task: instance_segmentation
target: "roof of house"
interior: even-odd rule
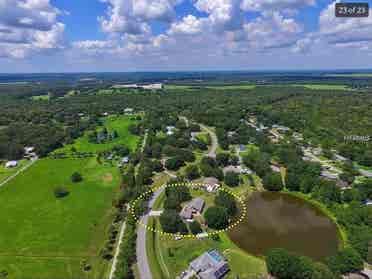
[[[196,198],[192,200],[188,205],[190,207],[199,212],[202,212],[203,209],[205,204],[204,200],[200,198]]]
[[[14,167],[18,165],[18,162],[16,161],[9,161],[4,165],[7,167]]]
[[[179,215],[181,215],[179,216],[185,219],[192,219],[193,215],[193,211],[191,207],[187,206],[185,206],[181,211]]]
[[[321,176],[325,178],[333,180],[338,179],[338,175],[334,173],[332,173],[326,170],[324,170],[321,172]]]
[[[190,267],[197,273],[200,278],[205,279],[220,279],[229,271],[229,267],[226,261],[217,250],[210,250],[197,258],[190,263]]]
[[[363,176],[370,178],[372,178],[372,171],[365,170],[361,169],[359,169],[360,174]]]
[[[219,184],[219,180],[217,178],[213,177],[208,177],[206,178],[205,178],[203,183],[207,185],[211,185],[212,186],[217,185]]]
[[[224,174],[228,173],[226,172],[230,172],[239,173],[237,174],[241,173],[241,168],[240,168],[237,166],[229,165],[231,166],[226,166],[223,170]]]

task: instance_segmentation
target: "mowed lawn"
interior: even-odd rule
[[[0,165],[0,183],[9,177],[14,174],[18,171],[25,166],[30,163],[29,161],[25,160],[19,160],[18,163],[17,167],[13,168],[7,168],[5,167],[5,163]]]
[[[122,144],[126,146],[133,151],[136,147],[139,141],[139,137],[130,133],[128,129],[130,125],[136,123],[136,120],[133,120],[133,116],[110,116],[105,119],[104,125],[109,132],[115,130],[116,130],[118,134],[118,138],[106,143],[98,144],[94,143],[90,143],[88,139],[88,132],[82,137],[78,139],[72,145],[67,145],[63,148],[57,150],[56,153],[64,152],[68,153],[71,149],[71,147],[75,147],[78,152],[97,152],[104,151],[112,149],[115,145]]]
[[[146,241],[147,245],[147,253],[149,258],[149,262],[151,270],[154,274],[154,278],[166,278],[170,279],[175,278],[188,268],[190,262],[205,252],[211,249],[216,249],[225,256],[229,264],[231,270],[226,277],[227,279],[242,278],[258,278],[267,273],[264,260],[250,255],[238,248],[228,237],[226,233],[219,234],[220,238],[217,241],[210,238],[200,239],[188,239],[176,240],[172,237],[166,236],[161,236],[157,233],[148,232]],[[159,222],[152,217],[149,221],[149,226],[161,230]]]
[[[9,273],[9,278],[45,279],[92,278],[100,278],[100,275],[92,276],[82,271],[81,264],[82,260],[86,260],[93,265],[91,273],[99,274],[103,272],[102,261],[98,260],[99,251],[104,243],[108,226],[112,218],[112,201],[119,184],[119,173],[117,169],[108,165],[98,165],[96,158],[80,159],[66,159],[54,160],[49,158],[40,160],[25,172],[19,175],[0,189],[0,271],[4,270]],[[67,197],[58,200],[54,195],[55,186],[63,186],[71,192]],[[76,171],[81,172],[84,181],[76,184],[72,183],[70,179],[71,174]]]

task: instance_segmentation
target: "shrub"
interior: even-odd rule
[[[195,221],[191,223],[190,226],[189,226],[192,233],[193,234],[195,235],[200,233],[202,232],[201,225],[200,226],[199,222]]]
[[[56,198],[63,198],[69,195],[69,191],[66,188],[62,187],[56,187],[54,190],[54,194]]]
[[[73,183],[77,183],[82,181],[83,179],[81,174],[77,172],[74,172],[71,176],[71,180]]]
[[[214,207],[209,207],[205,213],[204,216],[209,227],[213,229],[219,230],[223,229],[227,227],[229,222],[228,219],[228,213],[226,208],[218,206],[212,206]]]
[[[228,186],[233,187],[234,187],[238,186],[240,181],[239,176],[237,173],[231,172],[227,172],[225,176],[225,182]]]

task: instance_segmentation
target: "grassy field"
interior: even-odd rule
[[[332,77],[371,77],[372,79],[372,73],[352,73],[348,74],[331,74],[325,76]]]
[[[0,271],[5,270],[10,276],[6,278],[25,279],[44,279],[93,278],[102,279],[105,273],[107,263],[103,262],[99,256],[99,250],[103,246],[107,229],[112,217],[112,201],[119,183],[119,174],[116,168],[106,165],[99,165],[94,157],[87,159],[64,159],[60,160],[46,159],[41,159],[28,170],[20,175],[0,189],[0,244]],[[71,192],[67,197],[60,199],[55,198],[53,190],[57,186],[63,186]],[[71,183],[70,176],[75,171],[79,171],[83,176],[83,181],[76,184]],[[83,259],[92,265],[92,271],[84,272],[81,267]]]
[[[0,183],[10,176],[17,172],[19,170],[27,164],[31,162],[26,160],[25,160],[22,160],[18,161],[18,166],[14,168],[5,168],[5,165],[3,164],[0,165]]]
[[[31,99],[35,101],[48,101],[49,99],[49,95],[39,95],[37,96],[32,96]]]
[[[78,139],[72,145],[67,145],[63,148],[58,150],[57,152],[70,152],[71,147],[75,147],[78,152],[96,152],[103,151],[111,149],[116,145],[121,144],[125,145],[133,151],[136,147],[139,141],[139,137],[130,133],[128,127],[132,124],[136,122],[136,120],[132,120],[132,117],[128,116],[111,116],[106,118],[104,125],[108,131],[116,130],[119,136],[118,138],[113,140],[109,142],[100,144],[90,143],[88,139],[88,132],[82,137]]]
[[[211,249],[216,249],[221,252],[225,256],[229,263],[231,270],[226,278],[229,279],[238,278],[235,276],[239,275],[239,278],[258,278],[258,276],[266,273],[265,262],[261,259],[252,256],[239,249],[228,237],[225,233],[220,234],[219,240],[213,240],[209,238],[203,239],[188,239],[176,240],[171,237],[161,236],[155,233],[147,233],[147,249],[151,270],[154,275],[154,279],[174,278],[187,268],[190,262],[198,256]],[[157,220],[151,219],[149,225],[159,228],[160,224]]]
[[[352,89],[345,85],[340,85],[322,84],[295,84],[291,86],[302,87],[304,87],[308,89],[317,90],[352,90]]]
[[[240,85],[230,85],[212,86],[208,86],[205,88],[216,90],[246,90],[253,89],[257,86],[253,84],[242,84]]]
[[[203,253],[211,249],[216,249],[224,254],[230,265],[231,271],[226,278],[230,279],[234,279],[238,274],[240,278],[258,278],[259,275],[266,273],[266,268],[263,260],[245,253],[232,242],[225,233],[220,234],[220,240],[213,240],[209,238],[205,239],[190,239],[176,240],[172,237],[164,236],[154,232],[148,231],[146,241],[147,253],[151,270],[154,279],[169,279],[176,278],[180,273],[186,269],[191,261]],[[214,194],[208,194],[203,191],[195,189],[191,191],[193,197],[200,196],[206,201],[206,206],[214,204]],[[239,196],[245,196],[250,191],[250,187],[246,184],[230,189]],[[159,231],[162,231],[158,218],[152,216],[149,220],[148,226]],[[162,209],[161,205],[164,200],[164,195],[161,195],[155,203],[154,209]]]

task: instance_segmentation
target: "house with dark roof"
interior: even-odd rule
[[[225,258],[216,250],[210,250],[197,258],[190,263],[190,269],[192,269],[200,279],[219,279],[224,278],[229,271],[229,266]]]
[[[199,214],[203,211],[205,204],[204,200],[200,198],[195,198],[186,205],[183,208],[180,213],[180,217],[188,221],[192,221],[193,219],[194,214]]]

